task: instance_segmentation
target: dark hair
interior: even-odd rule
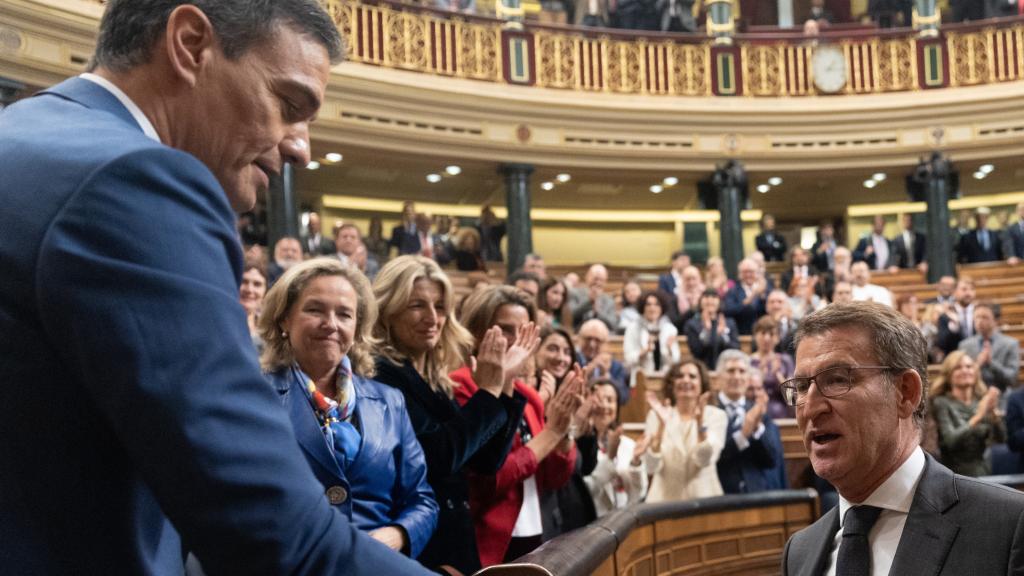
[[[616,416],[612,423],[609,425],[609,429],[613,429],[620,424],[620,415],[621,393],[617,385],[608,377],[599,377],[591,382],[590,386],[591,390],[595,390],[600,386],[610,386],[614,391],[616,400],[615,404],[616,408]]]
[[[668,314],[668,305],[665,297],[661,292],[649,290],[642,293],[635,306],[642,316],[647,301],[650,297],[654,297],[661,309],[661,316]]]
[[[569,333],[563,328],[548,326],[542,328],[539,336],[541,345],[552,335],[559,335],[568,343],[570,355],[570,369],[561,377],[556,377],[556,386],[560,386],[564,377],[570,373],[572,365],[577,362],[577,354],[573,339]],[[538,367],[538,374],[541,372]]]
[[[701,382],[701,393],[707,392],[710,388],[710,378],[709,371],[706,365],[699,359],[692,358],[674,364],[670,366],[666,373],[664,381],[663,390],[664,397],[667,398],[672,406],[676,406],[676,400],[674,390],[674,380],[680,377],[682,368],[687,365],[694,365],[698,370]]]
[[[507,305],[523,307],[527,312],[530,321],[536,321],[536,308],[532,298],[526,294],[509,286],[489,286],[481,290],[477,290],[468,295],[462,302],[459,312],[459,320],[462,324],[473,336],[475,340],[474,349],[479,345],[487,330],[494,326],[494,320],[498,310],[503,306]]]
[[[340,62],[344,54],[343,41],[331,17],[317,0],[110,0],[100,23],[96,50],[88,69],[100,66],[114,70],[123,71],[142,64],[150,59],[155,43],[165,31],[170,14],[181,5],[193,5],[203,12],[212,24],[224,55],[229,59],[237,59],[249,49],[273,36],[280,25],[287,25],[318,42],[327,50],[332,63]]]
[[[672,261],[684,256],[688,256],[687,252],[683,250],[679,250],[672,253],[671,258]]]
[[[571,308],[568,303],[569,299],[569,290],[562,280],[553,276],[549,276],[541,284],[537,300],[538,309],[542,310],[557,319],[562,328],[571,333],[572,329],[572,313]],[[558,309],[552,309],[547,300],[547,291],[557,284],[561,284],[563,291],[563,300]]]
[[[770,316],[768,315],[764,315],[756,321],[752,329],[752,334],[757,334],[763,332],[774,332],[778,333],[779,329],[779,323]]]
[[[536,274],[519,269],[514,272],[506,278],[505,285],[514,286],[519,280],[524,280],[536,283],[539,289],[541,286],[540,278]]]
[[[268,274],[264,262],[260,259],[246,257],[244,260],[243,269],[243,273],[247,272],[251,270],[255,270],[262,275],[266,282],[268,279]]]

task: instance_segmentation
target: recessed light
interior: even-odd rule
[[[661,193],[663,190],[663,185],[659,185],[655,184],[657,185],[651,185],[649,189],[651,193],[657,194]]]
[[[990,164],[986,164],[979,167],[978,171],[983,173],[987,175],[993,171],[994,171],[994,165]]]
[[[877,173],[873,174],[872,179],[876,181],[877,182],[881,182],[887,179],[887,175],[884,173],[878,172],[880,173]]]
[[[341,162],[343,159],[343,155],[339,153],[333,152],[325,155],[325,159],[330,162],[333,163]]]
[[[982,180],[982,179],[986,178],[987,174],[979,170],[973,174],[973,177],[978,180]]]
[[[557,181],[561,183],[565,183],[571,180],[571,175],[567,173],[561,173],[556,176]]]
[[[544,190],[548,191],[552,190],[555,186],[553,182],[547,181],[549,182],[543,182],[540,187]]]
[[[775,176],[777,177],[773,177],[769,178],[768,183],[772,186],[778,186],[782,184],[784,180],[780,177]]]
[[[869,179],[863,182],[863,186],[870,189],[876,187],[878,183],[875,179]]]
[[[316,170],[321,166],[319,162],[317,161],[312,161],[307,164],[306,168],[310,170]]]
[[[760,193],[766,193],[770,191],[771,187],[767,184],[762,184],[758,186],[757,187],[757,191]]]
[[[439,174],[433,173],[426,175],[426,180],[430,183],[437,183],[441,181],[443,177]]]
[[[664,178],[663,183],[666,186],[674,186],[678,184],[679,180],[677,177],[672,176]]]
[[[460,174],[462,170],[461,167],[454,165],[450,165],[445,168],[446,173],[452,176],[456,176]]]

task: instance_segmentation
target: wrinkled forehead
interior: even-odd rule
[[[872,341],[867,329],[855,326],[830,329],[824,332],[802,337],[796,349],[796,365],[795,376],[811,376],[822,370],[836,366],[858,366],[879,365],[873,350]]]

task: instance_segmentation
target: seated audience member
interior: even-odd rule
[[[286,236],[279,239],[275,244],[273,256],[273,260],[268,266],[268,285],[272,286],[283,273],[295,265],[302,262],[302,257],[301,244],[298,239]]]
[[[817,240],[812,246],[811,250],[812,256],[812,263],[819,272],[829,272],[834,270],[834,255],[835,251],[839,246],[834,236],[834,227],[832,223],[828,221],[823,221],[819,227]]]
[[[369,280],[373,281],[379,271],[380,267],[378,261],[369,253],[365,244],[361,240],[350,259],[350,264],[354,266],[366,275]]]
[[[945,354],[935,346],[938,329],[937,323],[940,313],[939,306],[932,304],[926,306],[922,312],[916,296],[912,293],[903,293],[896,299],[896,309],[914,325],[918,328],[925,339],[928,347],[928,354],[930,363],[940,363]]]
[[[884,216],[876,215],[873,220],[871,233],[862,236],[853,252],[853,262],[866,262],[870,270],[881,271],[895,267],[896,255],[890,240],[884,236],[885,222]]]
[[[964,275],[958,280],[954,293],[955,302],[952,307],[947,307],[945,313],[939,317],[936,344],[946,354],[957,349],[961,341],[974,335],[975,289],[973,279]]]
[[[766,315],[775,321],[778,333],[775,348],[776,352],[784,352],[791,353],[792,343],[798,323],[793,314],[789,299],[782,290],[771,290],[766,300]]]
[[[728,494],[750,493],[768,490],[774,483],[769,475],[774,472],[777,459],[776,443],[765,438],[770,428],[778,435],[768,411],[769,398],[763,391],[756,395],[753,402],[747,402],[746,392],[749,384],[750,361],[747,355],[737,350],[728,350],[719,356],[716,372],[718,376],[719,390],[710,402],[724,410],[728,418],[724,446],[716,466],[720,483],[724,492]]]
[[[1018,217],[1017,221],[1009,224],[1003,231],[1003,254],[1007,261],[1011,265],[1017,265],[1024,257],[1024,202],[1019,202],[1016,207]]]
[[[571,310],[567,298],[568,290],[564,282],[552,276],[543,281],[538,300],[538,313],[539,319],[538,323],[542,326],[547,325],[557,328],[562,328],[571,333],[573,327]]]
[[[738,264],[739,278],[740,282],[727,293],[724,299],[723,311],[726,316],[735,321],[740,335],[750,335],[755,321],[764,314],[767,295],[770,288],[765,280],[758,277],[758,271],[756,263],[749,258],[743,260]]]
[[[810,266],[810,258],[808,252],[798,245],[794,245],[789,252],[789,265],[781,275],[779,288],[791,296],[795,294],[797,285],[799,280],[817,276],[817,271]]]
[[[334,254],[335,258],[344,264],[349,265],[355,265],[354,258],[357,251],[362,243],[360,229],[354,224],[348,223],[342,225],[338,230],[335,239],[336,252]]]
[[[681,354],[677,338],[678,331],[667,315],[665,300],[660,292],[648,291],[639,300],[636,306],[640,311],[640,317],[626,329],[623,344],[624,365],[631,371],[631,386],[635,386],[635,375],[636,371],[661,372],[670,365],[680,362]]]
[[[669,368],[665,380],[665,395],[669,402],[668,407],[652,392],[648,392],[649,412],[646,419],[645,436],[651,439],[644,463],[652,477],[646,502],[676,501],[723,495],[723,490],[717,474],[716,465],[724,446],[727,427],[727,416],[723,410],[708,403],[711,395],[709,375],[703,363],[698,360],[688,360]]]
[[[546,266],[542,256],[535,253],[528,253],[524,259],[524,263],[522,268],[524,272],[532,273],[542,282],[547,281]]]
[[[851,265],[852,287],[852,296],[854,301],[871,301],[880,303],[892,307],[892,293],[886,288],[882,286],[870,283],[871,277],[867,262],[859,261]]]
[[[436,570],[447,564],[468,575],[481,568],[469,505],[468,473],[493,474],[502,466],[522,417],[527,398],[516,392],[513,381],[536,341],[525,329],[508,341],[498,327],[487,331],[479,348],[473,379],[480,387],[461,407],[454,399],[456,384],[448,374],[462,365],[463,359],[473,347],[473,336],[454,319],[454,291],[449,280],[433,260],[407,254],[391,261],[382,268],[373,288],[381,316],[372,331],[380,343],[376,358],[377,380],[399,390],[404,395],[412,427],[423,450],[427,466],[427,478],[440,505],[437,529],[418,559],[422,564]]]
[[[756,236],[755,241],[756,249],[761,252],[767,262],[771,262],[776,261],[781,262],[785,259],[787,251],[787,243],[784,237],[778,234],[775,229],[775,219],[773,215],[769,214],[764,214],[760,222],[761,232]]]
[[[575,467],[576,447],[569,433],[574,413],[580,408],[584,382],[578,374],[567,379],[546,406],[536,391],[521,381],[521,374],[515,374],[514,388],[527,402],[512,441],[512,446],[504,463],[494,474],[470,474],[470,507],[474,520],[477,545],[482,566],[487,566],[514,559],[533,550],[541,542],[543,530],[540,494],[544,491],[558,489],[568,481]],[[497,326],[508,337],[528,328],[535,316],[535,305],[524,294],[508,286],[489,286],[471,294],[463,303],[459,321],[473,334],[478,353],[488,331]],[[455,396],[460,405],[467,406],[479,388],[469,364],[450,374],[456,384]]]
[[[454,259],[457,271],[477,271],[486,270],[485,264],[481,256],[480,247],[480,234],[475,228],[463,228],[459,232],[455,242]]]
[[[520,270],[510,275],[506,278],[506,284],[511,286],[526,293],[536,304],[539,297],[541,286],[541,282],[534,274]]]
[[[422,256],[436,260],[437,253],[442,250],[441,241],[438,235],[432,232],[433,223],[429,214],[423,213],[417,213],[415,216],[415,226],[419,249],[418,254]]]
[[[553,398],[557,390],[569,375],[577,356],[571,337],[564,329],[545,327],[540,330],[540,344],[534,356],[533,366],[536,377],[538,395],[545,404]]]
[[[836,283],[832,295],[832,303],[839,304],[844,304],[853,302],[853,287],[851,283],[847,281],[841,281]]]
[[[698,311],[685,325],[684,332],[692,356],[708,365],[714,365],[719,354],[726,349],[739,349],[738,331],[735,322],[720,311],[721,301],[717,291],[709,288],[701,298]]]
[[[583,324],[577,334],[579,345],[578,364],[583,367],[588,382],[598,378],[608,378],[618,387],[620,394],[620,399],[624,405],[630,397],[628,374],[622,363],[612,357],[606,349],[609,338],[608,328],[600,320],[592,319]]]
[[[640,302],[643,291],[639,283],[632,279],[624,283],[620,297],[620,308],[618,312],[618,324],[615,330],[617,334],[624,334],[628,328],[639,320],[641,315]]]
[[[250,336],[252,337],[253,344],[258,354],[262,353],[265,344],[259,335],[258,322],[267,286],[266,274],[260,261],[246,260],[243,267],[242,281],[240,285],[240,301],[246,313]]]
[[[687,320],[695,314],[698,307],[700,298],[706,288],[698,268],[692,265],[685,268],[682,275],[682,285],[676,287],[676,292],[670,296],[669,312],[672,316],[674,302],[674,313],[673,320],[677,327],[681,330]]]
[[[921,424],[925,412],[926,352],[919,331],[891,308],[874,303],[858,302],[847,305],[832,305],[803,320],[797,339],[797,377],[784,386],[784,393],[797,410],[797,423],[815,472],[838,489],[840,505],[792,537],[786,547],[781,571],[784,575],[825,573],[833,566],[836,574],[1012,574],[1021,567],[1021,541],[1024,493],[957,475],[919,449]]]
[[[576,288],[580,285],[580,279],[577,273],[569,271],[571,272],[566,273],[562,280],[566,287],[570,292]]]
[[[584,478],[593,500],[597,516],[641,502],[646,494],[648,483],[648,477],[643,457],[650,441],[645,437],[635,442],[625,433],[618,419],[619,402],[617,389],[613,383],[605,379],[600,379],[594,383],[593,393],[595,400],[593,423],[598,442],[597,464],[592,472]]]
[[[1018,472],[1024,473],[1024,388],[1020,388],[1009,394],[1006,410],[1005,423],[1007,434],[1007,446],[1012,451],[1020,453],[1020,462],[1018,466]]]
[[[735,286],[735,282],[727,277],[723,260],[719,257],[712,257],[708,259],[705,268],[705,279],[704,283],[707,288],[714,289],[722,299]]]
[[[333,254],[335,251],[335,245],[331,240],[323,236],[321,226],[320,216],[315,212],[308,213],[307,232],[304,242],[302,244],[303,253],[313,257]]]
[[[923,272],[927,270],[926,251],[926,236],[922,233],[915,231],[913,225],[913,216],[906,212],[902,217],[902,230],[891,242],[895,255],[894,263],[897,267],[905,269],[915,268]]]
[[[974,306],[974,318],[975,334],[960,341],[957,348],[974,359],[982,380],[986,385],[996,387],[1001,391],[1016,387],[1018,383],[1018,374],[1020,366],[1020,345],[1017,339],[1002,334],[998,327],[998,318],[992,305],[982,303]]]
[[[767,480],[766,490],[781,490],[790,488],[780,430],[771,418],[770,418],[765,420],[765,433],[762,437],[762,441],[770,445],[775,459],[772,467],[765,471]],[[746,392],[746,399],[747,405],[754,405],[761,394],[765,394],[761,371],[752,367],[748,374],[748,386]]]
[[[614,299],[603,291],[608,277],[607,269],[603,265],[595,264],[588,269],[585,278],[585,285],[571,290],[570,295],[570,303],[573,314],[574,324],[578,329],[585,321],[595,318],[601,320],[611,330],[618,327],[618,319]]]
[[[947,356],[942,365],[941,374],[929,393],[939,432],[939,443],[944,464],[958,474],[975,477],[991,474],[991,467],[984,455],[990,443],[1003,441],[1005,434],[1003,422],[996,412],[999,399],[999,391],[996,387],[987,388],[981,380],[977,365],[971,357],[961,351],[954,351]]]
[[[503,256],[500,248],[502,239],[506,233],[506,223],[498,219],[493,210],[489,205],[484,205],[481,210],[481,214],[477,222],[476,227],[480,235],[480,251],[485,262],[503,262]]]
[[[818,282],[823,276],[813,276],[794,279],[795,285],[793,289],[793,293],[789,298],[789,307],[793,320],[797,322],[805,316],[826,306],[827,302],[826,298],[818,294],[819,286]],[[830,292],[824,292],[824,294],[830,294]]]
[[[933,303],[951,306],[956,303],[956,299],[954,295],[958,281],[955,277],[946,275],[941,277],[936,285],[937,292],[936,296],[926,301],[926,305]]]
[[[383,237],[383,230],[381,218],[378,215],[370,218],[368,226],[368,235],[362,239],[368,251],[369,256],[376,260],[378,264],[382,264],[388,260],[389,246],[388,240]]]
[[[1001,234],[996,230],[990,230],[986,227],[991,210],[986,207],[978,207],[975,212],[975,219],[976,225],[975,229],[969,231],[961,237],[957,249],[959,262],[974,263],[996,261],[1003,259]]]
[[[852,274],[851,269],[853,261],[852,254],[849,249],[844,246],[838,246],[833,253],[833,269],[831,272],[833,282],[846,281],[852,281]]]
[[[415,220],[416,212],[415,207],[415,203],[411,201],[407,201],[403,203],[401,223],[393,228],[389,244],[396,249],[399,255],[416,254],[420,252],[421,248]]]
[[[781,353],[776,350],[776,345],[779,339],[778,322],[768,316],[764,316],[755,324],[754,331],[755,351],[750,357],[750,363],[753,368],[758,369],[761,374],[762,385],[767,394],[768,402],[768,415],[773,418],[786,418],[794,416],[792,411],[786,404],[781,391],[781,384],[793,376],[794,368],[794,361],[790,353]]]
[[[412,428],[401,392],[370,379],[374,373],[371,332],[377,319],[377,305],[366,277],[355,269],[328,258],[316,258],[290,268],[267,294],[259,327],[266,346],[260,362],[291,418],[296,438],[307,457],[309,465],[326,490],[328,499],[360,528],[393,549],[417,558],[433,533],[439,510],[428,482],[424,454]]]

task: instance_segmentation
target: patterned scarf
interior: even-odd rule
[[[297,364],[293,366],[293,374],[302,382],[306,382],[304,388],[322,431],[329,446],[333,448],[334,456],[343,472],[352,464],[360,449],[361,435],[353,422],[356,400],[356,395],[352,377],[351,364],[347,355],[337,367],[337,387],[339,391],[340,402],[326,396],[317,389],[313,381],[304,374]]]

